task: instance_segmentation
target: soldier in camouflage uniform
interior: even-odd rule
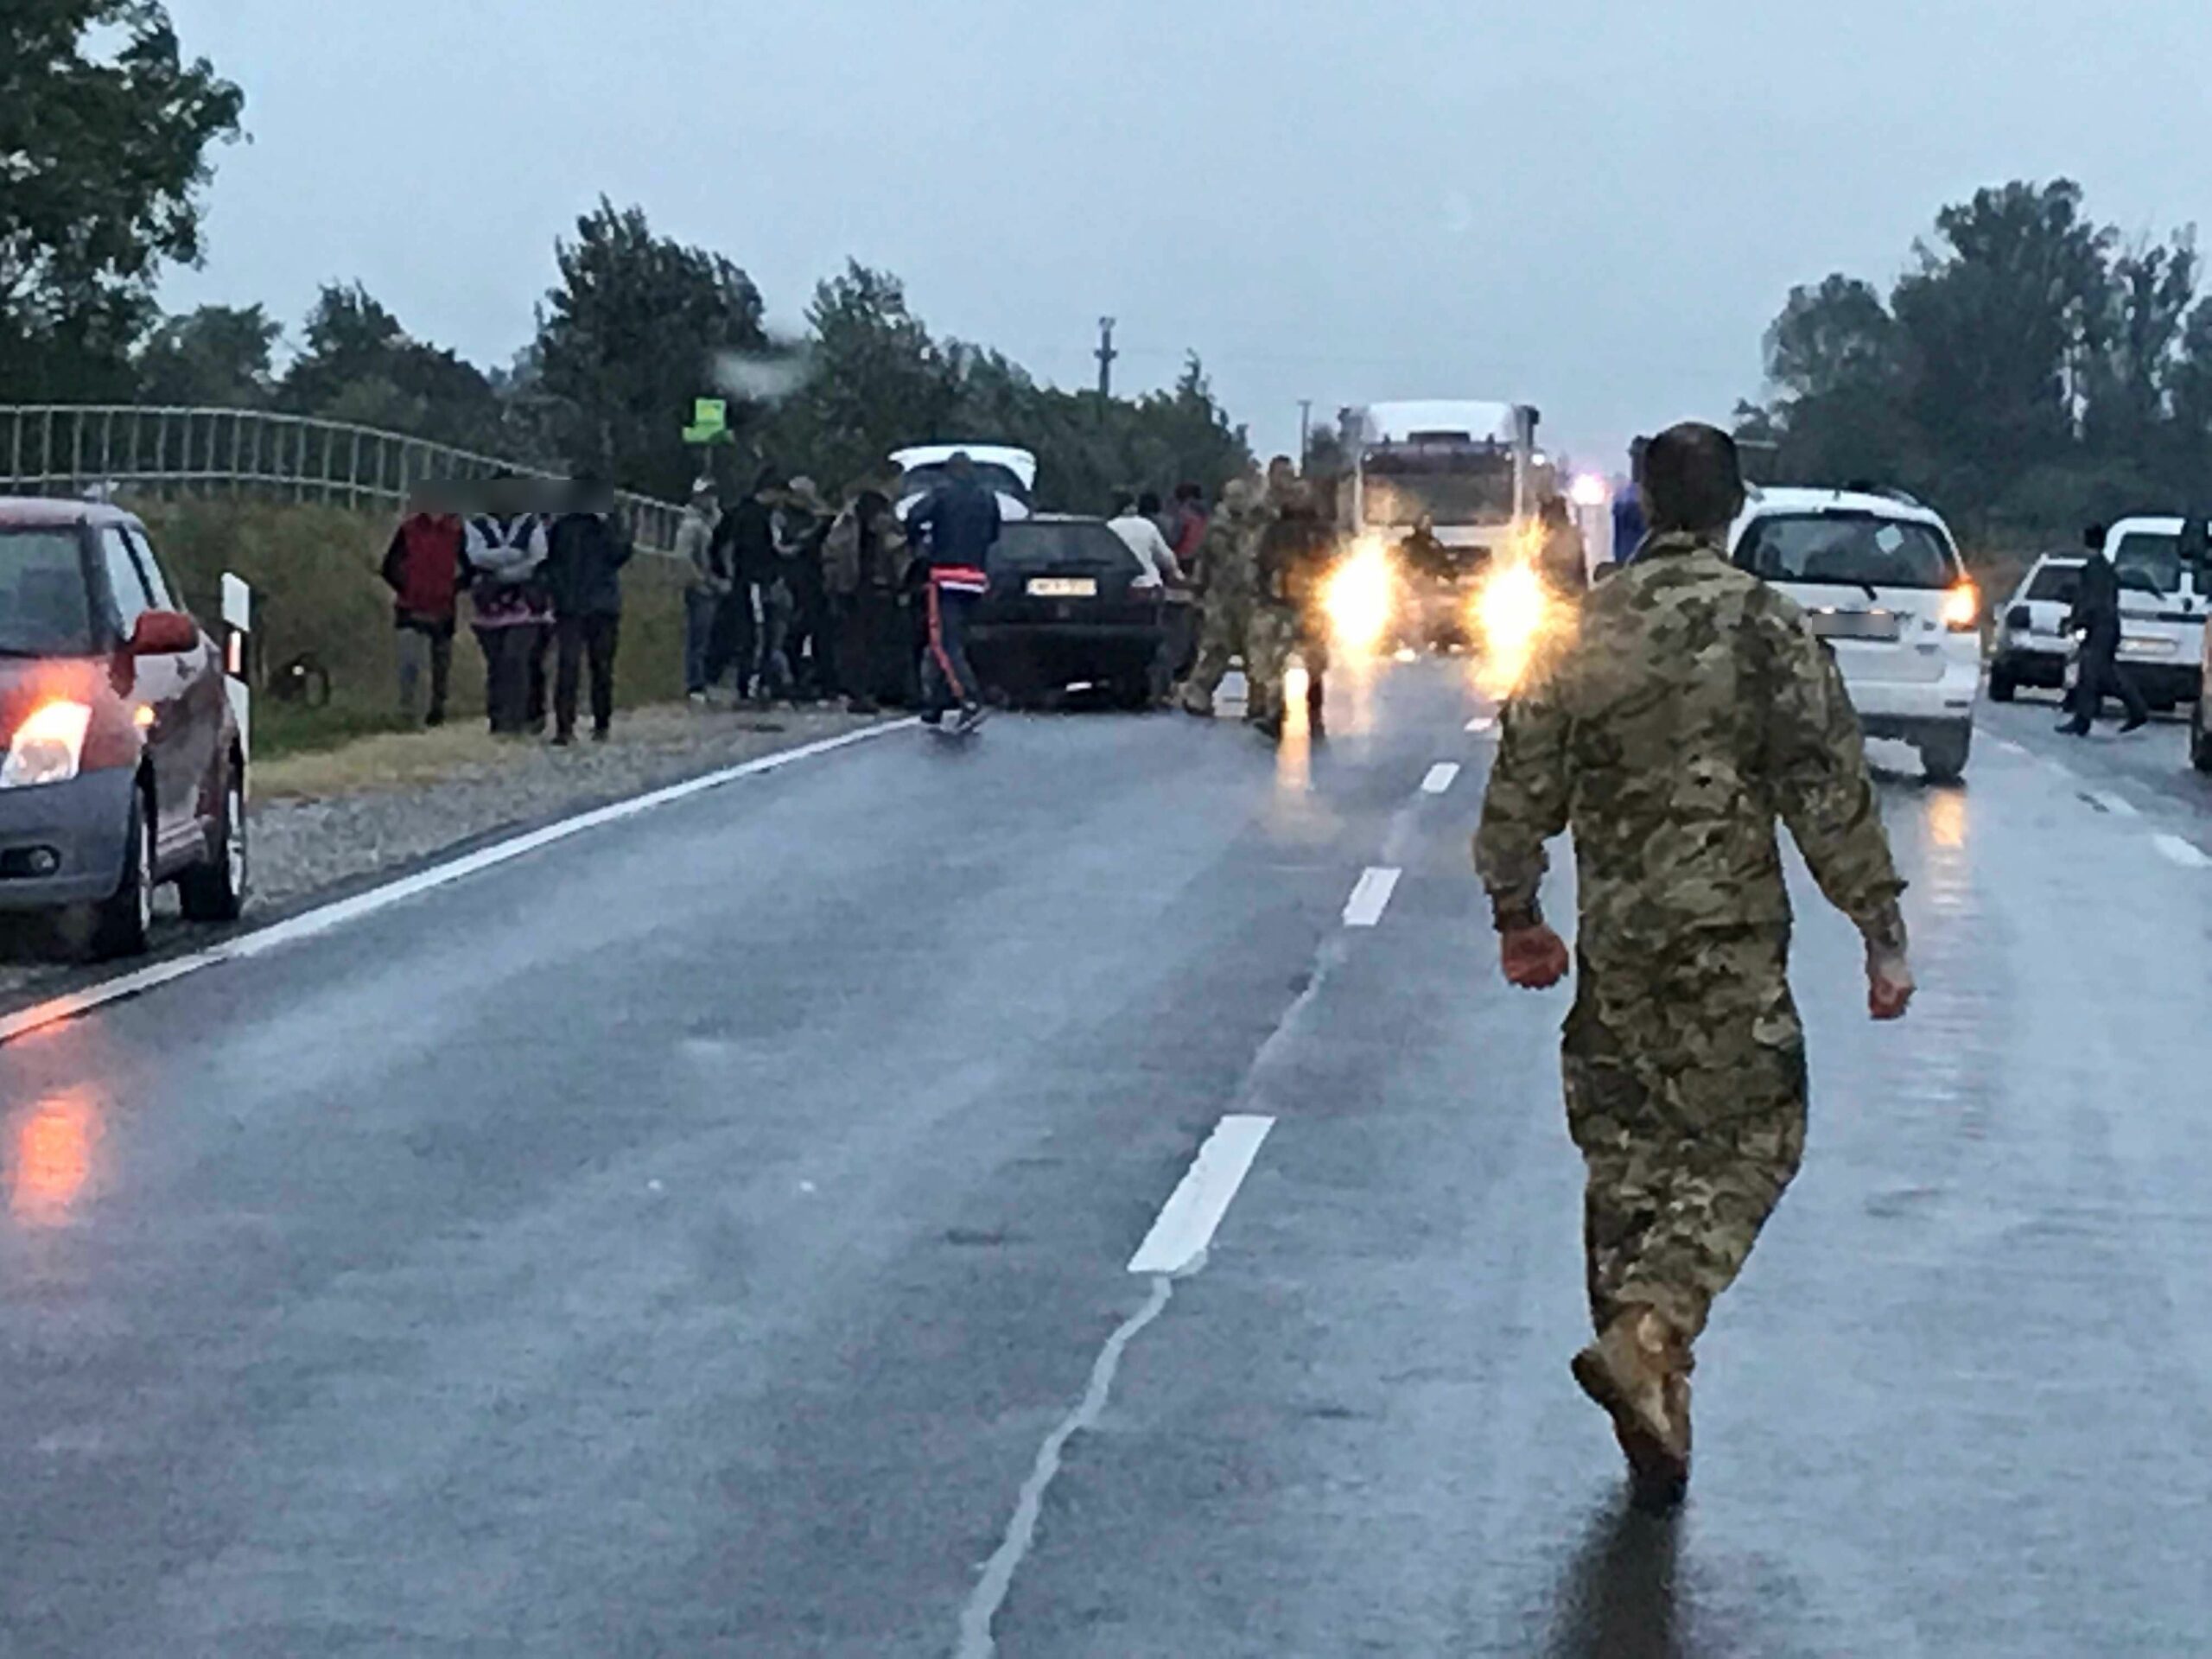
[[[1242,658],[1249,673],[1253,653],[1250,634],[1258,541],[1266,519],[1255,481],[1240,478],[1228,484],[1201,544],[1198,564],[1204,607],[1201,642],[1194,665],[1182,689],[1182,706],[1193,715],[1211,716],[1214,696],[1232,658]]]
[[[1589,1299],[1598,1339],[1574,1358],[1575,1378],[1611,1414],[1645,1502],[1677,1502],[1688,1478],[1690,1347],[1798,1166],[1806,1132],[1806,1062],[1802,1030],[1786,978],[1790,912],[1774,825],[1786,823],[1825,895],[1858,925],[1866,943],[1871,1010],[1878,1020],[1900,1017],[1912,992],[1897,874],[1864,760],[1859,728],[1833,658],[1793,602],[1729,563],[1726,535],[1744,497],[1733,442],[1712,427],[1681,426],[1651,442],[1644,464],[1651,534],[1637,562],[1591,591],[1535,663],[1508,709],[1475,849],[1512,982],[1541,989],[1567,975],[1568,952],[1537,906],[1548,838],[1573,829],[1580,893],[1579,992],[1564,1031],[1564,1066],[1569,1129],[1587,1165],[1585,1230]]]
[[[1320,591],[1334,541],[1313,503],[1309,486],[1294,472],[1270,478],[1268,520],[1262,534],[1257,558],[1257,589],[1250,630],[1252,652],[1247,664],[1250,688],[1248,719],[1270,734],[1279,736],[1287,711],[1284,688],[1290,655],[1297,651],[1306,668],[1308,729],[1313,735],[1322,735],[1329,658],[1327,628],[1319,613]]]

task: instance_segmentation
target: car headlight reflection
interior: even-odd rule
[[[1373,652],[1382,642],[1391,620],[1394,577],[1389,556],[1379,543],[1363,540],[1330,575],[1323,594],[1323,607],[1329,622],[1332,639],[1340,649],[1355,653]]]
[[[86,703],[58,699],[39,706],[22,722],[12,736],[4,762],[0,762],[0,788],[23,787],[68,781],[78,775],[92,710]]]
[[[1495,568],[1476,599],[1476,615],[1485,648],[1485,677],[1495,695],[1504,695],[1517,684],[1550,619],[1551,601],[1534,565],[1517,560]]]

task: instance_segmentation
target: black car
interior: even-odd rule
[[[968,651],[984,683],[1018,704],[1081,683],[1102,686],[1122,706],[1140,709],[1163,695],[1190,668],[1197,646],[1198,607],[1189,593],[1173,588],[1137,585],[1146,569],[1123,540],[1100,518],[1040,515],[1006,524],[988,562],[991,584],[970,625]]]

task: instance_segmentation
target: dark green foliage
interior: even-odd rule
[[[2069,543],[2082,523],[2136,509],[2202,503],[2212,484],[2212,303],[2195,303],[2198,264],[2192,232],[2131,244],[2085,216],[2080,187],[2063,180],[1987,188],[1937,214],[1935,238],[1916,246],[1913,264],[1885,300],[1870,283],[1840,274],[1793,291],[1765,339],[1770,402],[1738,408],[1738,432],[1777,446],[1765,472],[1778,480],[1828,482],[1873,480],[1903,485],[1933,499],[1975,541]]]

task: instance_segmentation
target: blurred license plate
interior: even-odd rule
[[[2175,652],[2174,642],[2167,639],[2154,637],[2130,637],[2123,639],[2120,649],[2120,654],[2137,657],[2171,656]]]
[[[1097,588],[1096,579],[1090,577],[1033,577],[1027,582],[1026,591],[1029,596],[1042,598],[1089,598],[1096,596]]]
[[[1814,632],[1822,637],[1895,642],[1900,638],[1899,617],[1895,613],[1884,611],[1821,610],[1811,613],[1810,619]]]

